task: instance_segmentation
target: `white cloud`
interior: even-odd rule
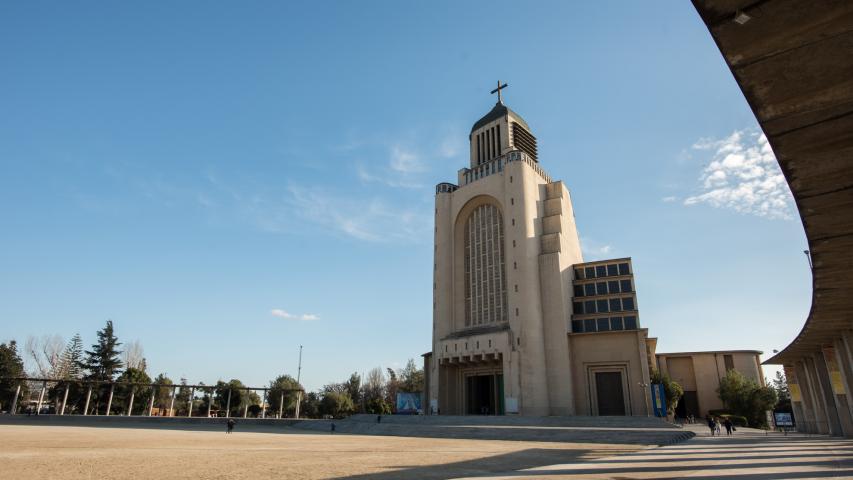
[[[675,201],[678,199],[674,196],[666,196],[665,198],[664,196],[661,200],[666,203],[670,203]]]
[[[764,134],[748,130],[740,130],[721,140],[702,138],[693,145],[692,149],[711,151],[710,163],[704,168],[699,179],[702,192],[684,199],[684,205],[691,206],[703,203],[719,208],[731,209],[740,213],[770,218],[792,219],[792,197],[788,186]]]
[[[581,248],[585,261],[590,261],[604,259],[614,251],[613,247],[609,244],[604,244],[588,238],[581,238]]]
[[[296,212],[307,220],[320,224],[360,240],[374,242],[405,241],[422,241],[430,238],[429,232],[432,218],[429,210],[423,209],[401,208],[390,206],[377,197],[363,200],[349,197],[338,197],[320,189],[313,189],[291,186],[288,190],[292,196],[290,200]]]
[[[393,146],[390,153],[390,158],[389,167],[395,171],[406,174],[423,172],[425,169],[419,159],[419,155],[412,151],[399,146]]]
[[[272,316],[278,317],[283,319],[292,320],[312,321],[319,320],[320,317],[317,315],[308,313],[299,315],[295,315],[281,309],[272,309],[270,312]]]

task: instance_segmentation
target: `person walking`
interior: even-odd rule
[[[733,425],[730,419],[731,418],[726,417],[724,421],[724,425],[727,433],[727,436],[731,436],[732,434]]]
[[[715,419],[709,416],[708,419],[708,426],[710,430],[711,434],[711,436],[714,436],[716,431],[716,424]]]
[[[226,423],[227,428],[226,431],[227,434],[231,434],[233,431],[236,421],[232,418],[230,418]]]
[[[721,423],[722,423],[719,417],[714,417],[715,422],[715,426],[717,435],[721,435]]]

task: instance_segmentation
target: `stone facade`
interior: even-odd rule
[[[721,380],[728,370],[735,370],[741,373],[744,377],[764,386],[765,381],[760,364],[761,351],[745,350],[730,351],[685,352],[675,353],[656,353],[657,368],[682,386],[685,393],[676,410],[676,416],[683,418],[691,414],[698,418],[704,418],[710,410],[723,409],[723,404],[716,392]]]
[[[535,138],[521,117],[500,102],[473,126],[470,137],[470,166],[458,171],[457,184],[441,183],[436,187],[434,273],[433,350],[424,356],[427,385],[425,396],[427,413],[554,415],[597,414],[646,415],[648,411],[649,343],[646,330],[639,327],[636,312],[631,330],[572,333],[575,267],[584,264],[569,191],[561,181],[553,181],[539,164]]]

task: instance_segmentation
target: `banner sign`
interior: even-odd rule
[[[793,426],[793,421],[792,414],[790,413],[779,412],[775,412],[774,415],[776,426]]]
[[[419,392],[414,393],[402,392],[398,392],[396,400],[396,414],[419,414],[421,411],[421,393]]]
[[[650,386],[653,410],[656,417],[667,417],[665,392],[663,384],[651,384]]]
[[[822,348],[823,354],[828,371],[833,392],[837,395],[844,395],[845,393],[844,383],[841,374],[842,376],[837,360],[835,347],[831,346],[826,346]]]
[[[802,402],[802,397],[801,392],[795,369],[793,366],[787,365],[783,367],[786,380],[788,384],[791,396],[791,400],[795,402]]]

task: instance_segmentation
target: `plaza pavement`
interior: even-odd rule
[[[722,478],[731,480],[853,478],[853,440],[814,435],[769,433],[760,430],[741,428],[732,436],[710,436],[707,427],[700,425],[686,425],[686,429],[692,430],[698,435],[686,442],[663,447],[646,449],[588,461],[557,464],[485,476],[457,477],[456,480],[545,478],[550,479],[633,479]]]

